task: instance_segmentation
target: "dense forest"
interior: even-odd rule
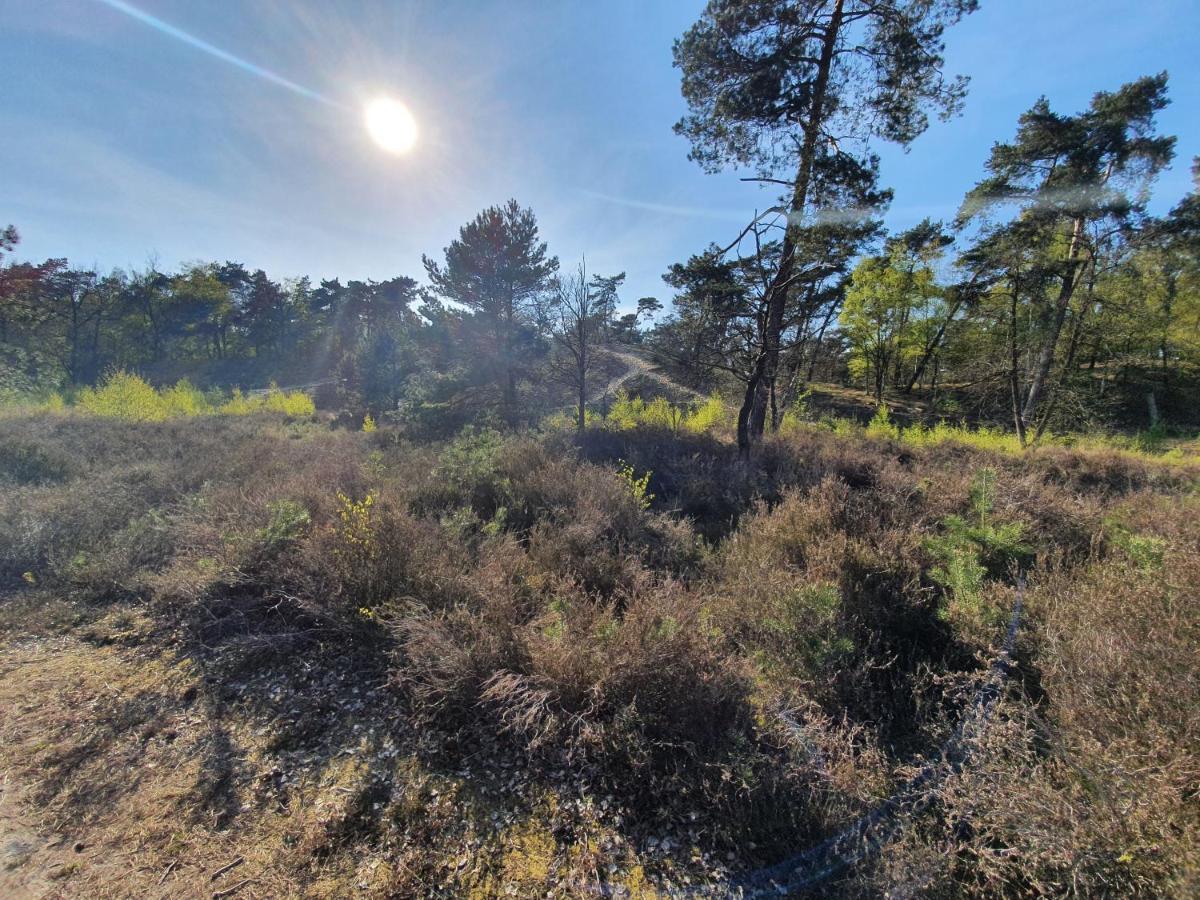
[[[881,148],[904,148],[969,102],[968,81],[946,71],[945,48],[977,0],[711,0],[672,46],[685,112],[673,128],[696,165],[757,183],[769,205],[661,262],[663,296],[629,296],[625,272],[558,257],[534,210],[515,199],[484,208],[416,270],[383,280],[289,278],[232,259],[116,272],[23,258],[19,222],[0,231],[0,896],[25,897],[1197,897],[1200,879],[1200,156],[1186,196],[1153,197],[1178,148],[1157,123],[1170,98],[1166,72],[1096,89],[1082,110],[1039,99],[993,143],[956,215],[889,231]],[[117,0],[102,4],[309,102],[329,99]],[[382,148],[412,149],[417,126],[384,97],[365,120]]]

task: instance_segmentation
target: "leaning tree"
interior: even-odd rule
[[[796,235],[830,203],[842,201],[841,187],[874,172],[869,145],[875,138],[907,145],[926,129],[930,110],[947,117],[957,111],[965,94],[965,78],[947,78],[943,72],[943,31],[979,6],[977,0],[710,0],[699,21],[674,44],[674,60],[682,72],[682,90],[690,111],[675,128],[692,142],[691,158],[713,173],[729,166],[756,169],[758,179],[787,188],[780,211],[786,214],[781,253],[769,290],[766,342],[739,414],[738,439],[740,452],[748,453],[751,440],[761,436],[779,362],[788,293],[795,287]]]

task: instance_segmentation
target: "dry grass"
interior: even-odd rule
[[[58,883],[71,896],[211,892],[205,877],[239,854],[247,859],[220,883],[250,879],[245,896],[591,894],[602,883],[617,893],[662,890],[779,860],[870,808],[948,737],[1001,633],[1018,556],[980,555],[980,583],[948,589],[939,554],[970,519],[982,469],[989,470],[988,522],[1017,529],[1033,555],[1017,677],[971,766],[879,857],[825,887],[843,895],[1188,894],[1197,880],[1199,533],[1195,471],[1120,454],[1055,448],[1021,459],[946,442],[923,447],[812,428],[767,442],[750,466],[713,435],[640,428],[513,438],[477,431],[443,444],[410,445],[384,429],[367,434],[256,417],[132,423],[33,414],[0,420],[0,633],[1,762],[39,830],[90,847]],[[649,474],[649,507],[617,465]]]

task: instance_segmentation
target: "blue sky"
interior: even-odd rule
[[[626,306],[645,295],[670,296],[659,278],[669,265],[715,241],[726,243],[773,196],[731,173],[710,177],[686,159],[688,145],[670,129],[684,111],[670,45],[699,15],[702,0],[136,0],[137,8],[278,77],[272,80],[200,51],[96,0],[0,0],[0,225],[12,222],[23,232],[22,259],[67,256],[74,265],[139,268],[152,259],[166,269],[188,260],[239,260],[273,275],[357,278],[421,275],[420,254],[436,255],[480,208],[513,197],[534,208],[551,248],[568,266],[586,253],[590,272],[627,271]],[[883,181],[897,192],[886,222],[898,229],[928,216],[948,218],[979,176],[991,143],[1012,137],[1017,116],[1044,93],[1056,109],[1073,113],[1095,92],[1162,69],[1170,72],[1172,105],[1160,117],[1161,132],[1179,136],[1177,163],[1159,180],[1151,208],[1164,211],[1188,190],[1190,159],[1200,152],[1200,5],[1193,0],[983,0],[981,10],[948,34],[948,71],[972,77],[964,116],[935,125],[906,152],[881,146]],[[404,158],[385,154],[371,143],[361,124],[361,104],[380,93],[399,97],[412,108],[422,131],[416,150]],[[330,102],[279,85],[282,78]]]

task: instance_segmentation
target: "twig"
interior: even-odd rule
[[[244,856],[238,856],[232,861],[214,872],[210,878],[210,882],[214,882],[225,873],[238,866],[244,862]]]
[[[254,881],[252,878],[248,878],[226,889],[214,892],[212,895],[213,900],[216,900],[233,895],[241,889]]]
[[[178,864],[178,860],[172,860],[162,874],[158,882],[158,885],[162,885],[173,870]]]

